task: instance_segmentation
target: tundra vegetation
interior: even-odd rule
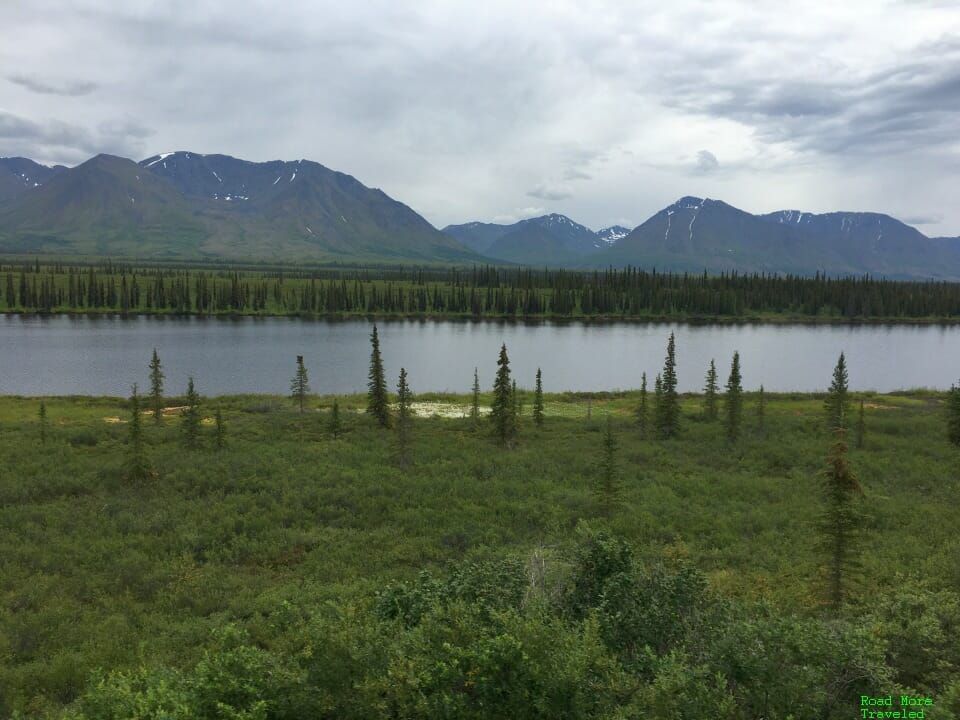
[[[112,720],[121,718],[526,717],[544,718],[853,717],[861,695],[930,696],[929,718],[956,718],[960,712],[960,544],[956,531],[958,452],[947,436],[948,393],[848,394],[863,404],[871,443],[849,449],[825,428],[824,395],[765,393],[765,433],[746,425],[732,454],[723,425],[704,420],[702,395],[678,395],[679,430],[672,439],[643,438],[636,421],[639,393],[543,394],[544,425],[536,426],[531,411],[513,419],[519,430],[506,448],[498,432],[473,432],[470,397],[422,393],[417,402],[460,403],[466,418],[407,418],[412,453],[405,469],[395,463],[397,437],[364,411],[367,396],[307,396],[303,415],[283,397],[229,396],[197,402],[201,415],[215,407],[231,435],[219,450],[215,424],[201,423],[193,449],[180,443],[186,417],[166,412],[157,427],[134,393],[132,398],[44,398],[49,429],[41,447],[35,398],[0,397],[0,717]],[[343,425],[333,440],[329,427],[334,402]],[[483,391],[478,402],[489,408],[495,397]],[[186,398],[167,397],[170,406],[188,405]],[[500,407],[512,412],[508,391]]]

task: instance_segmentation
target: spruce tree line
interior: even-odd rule
[[[474,267],[469,270],[386,269],[373,273],[369,270],[235,270],[216,274],[205,269],[147,268],[108,262],[87,266],[25,262],[0,266],[6,280],[0,286],[3,308],[14,311],[92,310],[129,312],[378,313],[432,313],[483,316],[575,316],[662,317],[674,315],[727,316],[776,313],[822,317],[923,317],[954,318],[960,316],[960,284],[934,281],[924,282],[858,278],[807,277],[730,273],[713,276],[642,271],[631,267],[592,272]]]

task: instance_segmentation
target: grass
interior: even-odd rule
[[[338,397],[347,432],[337,441],[326,437],[325,425],[332,398],[311,396],[302,416],[285,397],[245,395],[203,399],[204,418],[222,409],[227,433],[227,449],[214,451],[212,427],[204,425],[204,450],[184,451],[179,441],[179,417],[169,415],[158,428],[145,417],[147,453],[158,478],[144,485],[129,485],[122,476],[128,431],[129,409],[123,398],[46,397],[49,431],[46,445],[39,444],[38,398],[0,397],[0,637],[0,718],[16,709],[32,717],[52,717],[82,689],[92,668],[131,667],[149,659],[183,667],[197,661],[213,627],[235,620],[256,636],[267,633],[270,614],[283,601],[304,609],[368,591],[452,560],[531,554],[537,547],[563,548],[579,520],[600,517],[592,489],[607,414],[613,416],[624,495],[608,525],[652,557],[679,541],[720,591],[740,598],[763,598],[791,612],[818,612],[818,556],[812,551],[820,509],[818,476],[832,440],[822,426],[822,396],[767,393],[766,432],[757,429],[751,393],[745,396],[744,438],[733,448],[725,442],[722,424],[702,420],[699,396],[684,396],[682,435],[671,441],[643,439],[633,422],[634,392],[545,395],[546,425],[536,430],[530,418],[533,394],[525,394],[519,446],[509,451],[496,446],[483,419],[477,430],[469,418],[422,417],[413,422],[413,467],[401,471],[394,463],[394,437],[363,416],[364,396]],[[859,602],[868,603],[872,589],[921,580],[935,588],[960,589],[959,542],[955,527],[960,489],[958,451],[945,441],[941,392],[866,395],[866,445],[849,451],[850,462],[867,491],[860,505],[866,530]],[[470,407],[470,396],[426,393],[415,400],[439,409]]]

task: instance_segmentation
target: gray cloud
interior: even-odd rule
[[[564,200],[573,197],[573,193],[568,188],[561,186],[552,186],[542,183],[537,185],[526,193],[526,195],[532,197],[544,200],[555,201]]]
[[[719,162],[714,154],[706,150],[701,150],[697,152],[696,167],[697,171],[703,173],[708,173],[716,170],[719,166]]]
[[[924,225],[937,224],[943,221],[944,217],[941,213],[933,213],[935,214],[923,215],[909,215],[898,218],[903,222],[910,225]]]
[[[40,160],[47,160],[60,158],[69,163],[81,162],[93,155],[105,152],[134,158],[142,151],[144,139],[152,134],[151,130],[136,122],[128,119],[101,122],[94,131],[80,125],[56,120],[36,121],[6,112],[0,111],[0,140],[13,154],[22,155]]]
[[[956,129],[960,113],[960,39],[946,39],[916,47],[910,59],[860,76],[851,70],[816,79],[799,78],[758,71],[732,80],[720,70],[694,72],[688,68],[672,76],[673,93],[667,104],[694,113],[737,121],[751,128],[759,139],[773,143],[791,143],[801,150],[831,155],[872,153],[881,150],[887,153],[936,148],[956,137]]]
[[[65,81],[58,83],[50,83],[29,75],[9,75],[6,80],[29,90],[33,93],[76,97],[86,95],[94,91],[99,86],[95,83],[84,81]]]
[[[530,197],[589,226],[602,227],[624,216],[643,219],[684,194],[721,198],[750,210],[796,207],[817,211],[837,209],[943,208],[942,234],[960,233],[960,211],[947,190],[960,170],[960,8],[945,2],[904,0],[798,4],[786,24],[781,4],[766,0],[720,0],[716,3],[600,0],[587,6],[569,0],[489,1],[482,6],[429,0],[414,5],[379,0],[345,5],[326,0],[246,0],[228,5],[211,0],[126,4],[103,0],[0,2],[0,25],[19,42],[0,45],[0,61],[9,82],[0,82],[0,153],[74,164],[99,151],[140,157],[178,148],[226,153],[255,160],[308,157],[353,175],[415,208],[437,226],[506,214],[519,218],[518,198]],[[703,148],[721,163],[676,148]]]

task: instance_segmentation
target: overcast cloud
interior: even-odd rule
[[[309,158],[352,175],[411,206],[437,226],[468,221],[504,221],[557,211],[595,229],[616,223],[633,226],[684,194],[719,198],[751,212],[869,210],[915,219],[928,235],[960,235],[960,205],[955,198],[960,168],[960,10],[955,3],[902,0],[811,1],[769,0],[575,3],[558,0],[463,2],[372,2],[151,0],[3,0],[0,5],[0,155],[23,155],[45,163],[77,164],[96,152],[109,152],[137,159],[174,149],[224,153],[253,160]]]

